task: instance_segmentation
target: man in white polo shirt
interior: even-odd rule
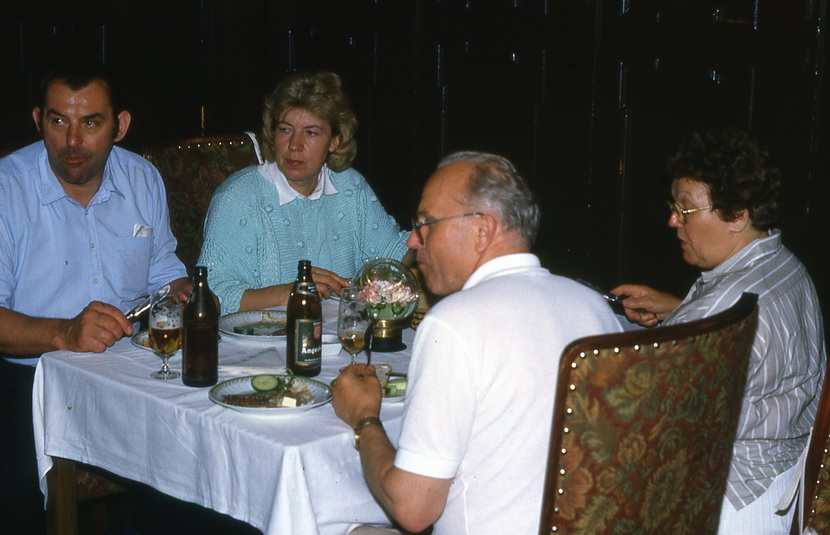
[[[529,189],[510,162],[499,156],[480,153],[456,153],[444,159],[425,187],[408,245],[417,252],[418,265],[431,292],[447,296],[428,313],[417,330],[408,376],[409,385],[398,448],[393,447],[380,422],[380,389],[373,367],[359,364],[347,367],[336,380],[333,405],[338,416],[355,429],[356,442],[368,485],[382,506],[402,528],[416,532],[434,524],[435,535],[529,533],[538,531],[553,403],[559,359],[565,346],[575,338],[621,330],[614,313],[598,294],[569,279],[550,274],[529,251],[539,227],[539,210]],[[354,533],[387,532],[363,526]]]

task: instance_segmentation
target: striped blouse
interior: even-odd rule
[[[753,346],[745,392],[727,485],[726,496],[738,511],[763,494],[777,475],[794,465],[806,446],[816,414],[820,387],[825,370],[826,361],[821,312],[814,286],[804,266],[781,242],[781,232],[773,229],[768,237],[755,240],[717,267],[702,274],[683,301],[666,319],[666,324],[687,322],[720,312],[737,302],[743,292],[751,292],[759,295],[759,322]]]

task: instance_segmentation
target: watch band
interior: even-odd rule
[[[363,428],[369,425],[373,425],[374,424],[379,425],[383,430],[383,425],[381,421],[378,417],[374,416],[370,416],[364,418],[357,422],[353,428],[354,432],[354,448],[359,451],[359,446],[360,434]]]

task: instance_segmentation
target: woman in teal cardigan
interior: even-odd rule
[[[294,74],[283,81],[265,101],[261,144],[265,163],[238,171],[217,188],[211,201],[205,224],[205,238],[198,264],[208,268],[210,286],[220,299],[223,313],[285,305],[301,259],[312,260],[314,279],[323,298],[338,292],[367,260],[380,257],[402,259],[408,251],[405,243],[408,236],[386,212],[362,175],[349,167],[356,153],[355,133],[358,122],[341,88],[340,78],[335,73],[324,72],[315,74]]]

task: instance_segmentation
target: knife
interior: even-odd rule
[[[574,278],[575,281],[595,291],[609,303],[614,312],[620,315],[625,315],[624,308],[621,301],[629,296],[623,295],[615,295],[601,289],[597,286],[589,282],[579,278]]]

